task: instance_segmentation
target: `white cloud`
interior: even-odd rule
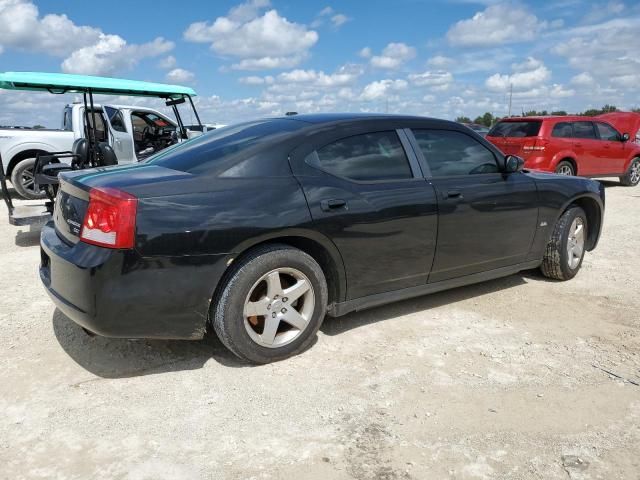
[[[346,15],[342,14],[337,14],[331,17],[331,19],[332,25],[336,28],[337,28],[348,22],[350,19]]]
[[[382,50],[381,55],[371,57],[370,62],[372,66],[385,69],[395,69],[399,67],[407,61],[415,57],[416,53],[416,49],[401,42],[399,43],[390,43]]]
[[[358,54],[361,58],[370,58],[372,55],[372,51],[370,47],[365,47],[361,49]]]
[[[159,37],[152,41],[144,44],[129,44],[121,37],[117,35],[109,35],[101,34],[97,43],[74,51],[61,65],[63,71],[69,73],[99,75],[111,75],[120,70],[133,68],[141,59],[163,55],[174,48],[174,43]]]
[[[413,85],[420,86],[436,87],[440,86],[447,85],[453,82],[453,75],[449,72],[440,70],[438,71],[428,71],[418,74],[411,74],[407,77]]]
[[[406,89],[408,84],[405,80],[399,79],[394,80],[388,79],[376,81],[370,83],[365,86],[360,96],[360,99],[366,101],[376,100],[387,96],[392,92]]]
[[[51,14],[41,16],[37,6],[29,0],[0,0],[0,51],[6,47],[29,52],[42,53],[58,57],[66,57],[61,66],[62,70],[69,73],[102,74],[111,75],[120,70],[131,68],[144,58],[157,56],[167,52],[173,48],[174,44],[161,38],[145,44],[128,44],[125,39],[117,35],[106,34],[96,27],[77,25],[65,15]]]
[[[592,75],[587,72],[583,72],[579,74],[572,77],[570,83],[579,87],[588,87],[594,85],[595,81]]]
[[[161,68],[165,69],[169,69],[173,68],[177,65],[177,61],[175,57],[173,55],[169,55],[160,61],[158,65]]]
[[[511,74],[501,74],[497,73],[487,78],[485,85],[489,90],[497,92],[506,92],[512,85],[514,90],[526,90],[545,83],[551,76],[550,70],[540,61],[530,56],[525,62],[518,64],[513,64],[511,69],[515,72]]]
[[[257,76],[246,76],[248,77],[243,77],[239,79],[240,83],[247,85],[259,85],[270,84],[274,82],[274,77],[270,76],[263,77]]]
[[[289,68],[298,64],[307,56],[309,50],[318,40],[317,32],[308,30],[306,26],[292,22],[283,17],[274,9],[262,13],[264,8],[270,6],[267,0],[253,0],[232,9],[226,17],[219,17],[212,22],[198,22],[190,24],[184,33],[185,40],[194,42],[209,43],[213,51],[221,55],[239,58],[239,62],[231,66],[235,69],[250,70],[281,68]]]
[[[171,82],[180,83],[190,83],[195,78],[195,74],[191,71],[180,68],[175,68],[167,73],[166,77],[167,81]]]
[[[49,14],[41,17],[37,6],[28,0],[0,0],[0,46],[33,52],[41,52],[62,57],[88,44],[96,42],[102,32],[96,28],[88,26],[77,26],[65,15]]]
[[[565,58],[570,66],[581,72],[585,72],[602,84],[611,84],[632,91],[636,91],[640,82],[640,58],[637,54],[637,38],[640,27],[640,17],[629,17],[611,20],[598,24],[568,29],[563,32],[552,51]]]
[[[505,3],[488,6],[484,11],[476,13],[472,18],[459,21],[450,28],[446,35],[448,42],[455,46],[485,47],[511,43],[523,42],[532,40],[541,29],[546,27],[546,23],[539,21],[537,17],[523,6]]]

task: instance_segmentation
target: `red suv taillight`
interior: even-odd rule
[[[112,188],[92,188],[89,193],[89,204],[85,216],[80,236],[81,240],[88,243],[104,247],[119,249],[133,248],[135,239],[135,229],[137,205],[137,198],[126,192]]]

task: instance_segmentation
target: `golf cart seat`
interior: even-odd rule
[[[83,138],[79,138],[74,141],[71,152],[56,152],[51,154],[41,155],[37,155],[35,167],[36,183],[40,186],[58,184],[58,174],[63,171],[67,171],[84,167],[88,159],[88,151],[87,140]],[[71,165],[60,161],[61,158],[71,158]]]
[[[117,165],[118,163],[117,157],[114,150],[108,143],[104,142],[100,142],[98,145],[98,156],[99,166],[108,166]]]

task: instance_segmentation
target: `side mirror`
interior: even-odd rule
[[[629,133],[623,133],[621,136],[620,140],[623,142],[627,142],[630,138],[630,137]]]
[[[504,160],[505,168],[506,173],[513,173],[521,171],[524,167],[525,162],[522,158],[515,155],[506,155]]]

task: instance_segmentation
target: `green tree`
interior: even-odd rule
[[[45,129],[46,127],[42,125],[38,124],[31,127],[34,129]]]
[[[460,116],[456,118],[455,121],[459,123],[472,123],[471,119],[469,117],[465,116]]]
[[[474,123],[480,124],[489,127],[491,127],[493,124],[497,119],[489,112],[485,112],[485,114],[481,116],[476,117],[474,121]]]
[[[565,116],[569,114],[565,111],[563,110],[559,110],[557,111],[553,111],[552,110],[551,115],[556,115]]]

